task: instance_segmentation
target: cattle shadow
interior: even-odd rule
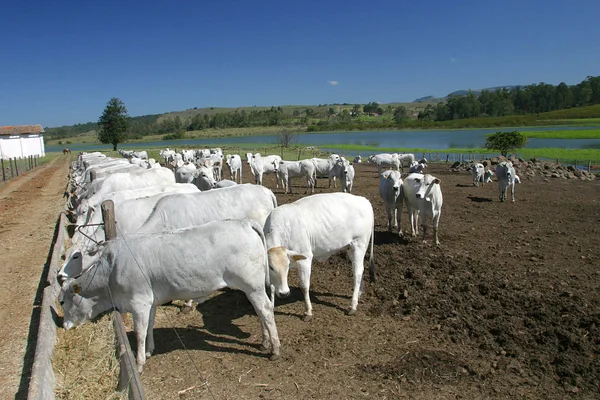
[[[398,243],[396,244],[408,245],[409,241],[406,236],[400,236],[397,232],[381,231],[375,231],[375,235],[374,242],[375,245],[391,244]]]
[[[468,196],[469,199],[473,202],[480,203],[487,202],[491,202],[494,201],[490,198],[473,196],[472,196]]]
[[[472,184],[460,184],[458,183],[454,186],[459,187],[467,188],[471,188],[476,187]]]

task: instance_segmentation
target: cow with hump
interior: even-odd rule
[[[278,297],[287,297],[290,292],[287,279],[290,268],[297,268],[299,283],[304,296],[306,309],[304,320],[311,320],[313,314],[309,294],[312,260],[324,261],[336,253],[346,251],[351,261],[354,275],[354,289],[349,314],[355,314],[362,289],[362,277],[364,269],[364,257],[371,242],[370,263],[370,277],[374,281],[373,241],[374,215],[372,206],[367,198],[339,192],[335,193],[318,194],[300,199],[292,203],[280,206],[272,211],[265,222],[264,231],[267,242],[271,279]]]
[[[439,245],[438,232],[439,221],[441,214],[441,209],[443,202],[443,198],[439,179],[429,174],[412,173],[404,179],[402,187],[404,196],[406,203],[413,237],[418,234],[418,220],[420,217],[423,231],[423,242],[425,242],[427,235],[427,218],[431,218],[433,222],[433,232],[435,245]]]
[[[262,333],[262,347],[270,351],[272,361],[280,357],[280,343],[274,319],[273,300],[267,296],[266,287],[270,287],[265,239],[260,225],[254,221],[243,219],[218,221],[190,228],[153,234],[137,234],[115,239],[104,244],[97,263],[77,278],[71,278],[64,282],[59,299],[64,311],[63,328],[69,329],[85,322],[106,311],[117,309],[122,312],[132,312],[137,345],[137,364],[140,372],[154,349],[153,326],[157,307],[169,301],[193,298],[201,302],[205,301],[212,292],[227,287],[243,291],[259,316]]]

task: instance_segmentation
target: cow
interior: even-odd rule
[[[315,187],[317,183],[317,178],[328,178],[329,182],[329,188],[333,179],[334,184],[334,188],[336,186],[335,182],[335,178],[339,175],[339,167],[337,167],[337,162],[341,158],[336,154],[331,154],[328,159],[316,158],[316,157],[311,159],[315,166],[315,173],[314,175]]]
[[[354,163],[362,163],[362,159],[360,155],[356,156],[354,159]]]
[[[194,179],[194,175],[197,169],[193,163],[187,162],[177,169],[174,174],[176,183],[191,183]]]
[[[403,187],[404,200],[406,203],[411,226],[412,237],[418,235],[418,219],[421,218],[421,223],[423,231],[423,242],[426,242],[427,232],[427,218],[432,218],[433,222],[433,233],[435,246],[439,246],[438,229],[439,222],[443,202],[443,198],[439,179],[429,174],[422,174],[414,173],[407,176],[403,181],[402,189]]]
[[[349,314],[355,314],[362,287],[362,278],[364,267],[364,259],[370,240],[371,245],[370,262],[370,277],[374,280],[373,242],[374,238],[374,213],[370,202],[366,198],[346,193],[337,192],[320,194],[302,198],[292,203],[280,206],[272,211],[265,222],[264,229],[267,244],[271,278],[271,282],[275,287],[275,294],[279,297],[287,297],[290,292],[288,285],[289,268],[297,268],[300,287],[304,296],[306,310],[304,316],[305,321],[312,319],[312,307],[309,294],[312,260],[324,261],[334,254],[346,251],[351,261],[354,275],[354,287]]]
[[[161,157],[163,157],[165,165],[172,161],[174,161],[174,159],[176,152],[168,148],[165,150],[160,150],[159,154],[160,154]]]
[[[403,182],[399,171],[389,170],[384,172],[380,175],[379,192],[381,198],[382,198],[388,221],[388,231],[392,233],[393,227],[397,227],[399,236],[402,236],[401,223],[401,214],[404,200],[402,189]]]
[[[212,168],[203,166],[199,166],[194,172],[192,183],[193,183],[202,191],[210,190],[215,186],[217,182],[214,177],[213,170]]]
[[[400,171],[400,161],[397,154],[382,153],[380,154],[373,155],[369,157],[369,162],[377,165],[378,175],[380,175],[383,168],[387,168],[394,169]]]
[[[485,168],[483,164],[481,163],[475,163],[471,165],[471,170],[473,181],[473,186],[477,187],[479,186],[479,182],[485,183],[484,174],[485,176]]]
[[[268,156],[262,157],[263,165],[263,174],[272,174],[275,176],[276,186],[279,189],[279,179],[277,175],[277,171],[279,163],[283,159],[277,155],[270,155]]]
[[[409,171],[409,173],[423,173],[423,172],[427,165],[424,163],[416,162],[416,161],[410,166]]]
[[[341,187],[343,192],[351,192],[353,187],[353,183],[355,172],[353,165],[351,163],[343,164],[340,170],[340,179]]]
[[[148,160],[148,155],[147,151],[134,151],[131,153],[131,157],[135,157],[141,159]]]
[[[188,162],[192,163],[195,161],[195,157],[196,153],[194,150],[181,150],[181,155],[184,162]]]
[[[242,183],[242,161],[240,156],[236,154],[232,155],[227,155],[226,161],[230,174],[230,179],[236,182]]]
[[[489,169],[485,171],[484,176],[483,178],[485,183],[491,183],[492,181],[492,177],[496,174],[490,169]]]
[[[238,184],[234,181],[225,179],[218,182],[214,185],[213,189],[217,189],[222,188],[229,187],[237,185]]]
[[[106,243],[96,264],[78,277],[69,279],[63,283],[59,297],[64,312],[63,327],[67,330],[81,324],[105,311],[117,309],[121,312],[132,312],[137,345],[137,366],[141,374],[147,357],[155,350],[153,328],[157,307],[169,301],[191,298],[204,302],[213,291],[229,287],[243,291],[259,316],[262,333],[262,348],[269,349],[271,361],[280,358],[280,343],[274,319],[274,303],[267,295],[265,286],[270,287],[265,238],[260,225],[251,220],[230,220],[210,223],[196,227],[150,235],[138,234],[116,239]]]
[[[285,194],[292,193],[292,178],[305,176],[307,182],[307,188],[306,195],[309,191],[314,194],[315,178],[314,180],[315,172],[315,166],[312,160],[308,159],[296,161],[280,161],[280,162],[277,168],[277,175],[284,185]]]
[[[255,184],[262,185],[263,176],[264,170],[264,166],[262,158],[260,153],[256,153],[250,158],[249,162],[253,176],[254,176]]]
[[[71,154],[71,150],[67,148],[64,148],[63,150],[63,154]]]
[[[512,162],[508,161],[499,163],[496,167],[496,174],[499,187],[499,197],[501,202],[504,202],[506,199],[506,191],[510,186],[511,192],[511,196],[513,204],[515,201],[515,176],[516,174]]]
[[[415,158],[414,154],[410,153],[405,153],[407,154],[396,154],[396,158],[397,157],[399,161],[399,165],[402,171],[404,167],[410,167],[415,162]]]

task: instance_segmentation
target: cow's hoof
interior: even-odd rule
[[[349,310],[345,313],[349,316],[355,315],[356,314],[356,310],[355,309],[351,309]]]
[[[186,314],[192,311],[193,307],[192,306],[184,305],[181,310],[180,312]]]
[[[305,322],[309,322],[312,321],[313,317],[313,315],[306,315],[303,317],[303,321]]]
[[[276,361],[281,358],[280,354],[271,354],[270,358],[269,356],[270,361]]]
[[[270,350],[269,346],[265,345],[266,344],[262,344],[259,346],[259,350],[262,351],[266,351]]]

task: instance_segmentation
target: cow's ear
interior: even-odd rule
[[[289,259],[292,261],[296,262],[301,260],[305,260],[306,258],[307,257],[303,255],[290,250],[287,250],[287,254]]]
[[[435,178],[433,182],[436,184],[440,184],[441,181],[439,180],[441,179]]]

